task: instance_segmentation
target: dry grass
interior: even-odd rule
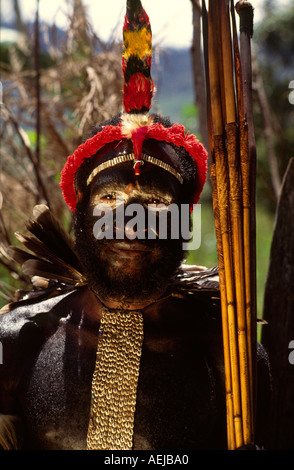
[[[3,89],[0,134],[1,143],[0,150],[0,237],[1,243],[0,262],[16,277],[17,268],[5,257],[6,247],[11,243],[15,243],[14,231],[23,231],[25,221],[31,214],[33,206],[37,203],[45,202],[59,219],[69,226],[71,219],[71,215],[63,200],[59,186],[59,175],[67,158],[84,139],[92,128],[100,122],[109,118],[121,110],[122,98],[121,44],[106,45],[94,34],[83,12],[76,11],[69,19],[69,28],[61,39],[55,29],[43,26],[43,36],[47,42],[46,55],[39,53],[39,68],[36,61],[35,41],[29,36],[21,36],[18,43],[11,46],[8,51],[9,60],[1,65]],[[38,115],[40,125],[38,133]],[[40,91],[38,95],[38,82]]]

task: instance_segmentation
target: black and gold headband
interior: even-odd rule
[[[125,162],[133,161],[135,165],[139,161],[141,165],[145,162],[151,163],[167,171],[171,174],[176,177],[181,184],[183,183],[183,179],[179,172],[176,171],[172,166],[167,163],[152,156],[143,153],[141,159],[137,161],[133,152],[128,154],[125,154],[115,157],[100,164],[96,167],[94,169],[89,176],[87,180],[87,186],[91,184],[96,175],[105,170],[112,167]]]

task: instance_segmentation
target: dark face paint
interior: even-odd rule
[[[148,237],[146,230],[148,223],[148,206],[161,204],[163,208],[173,204],[179,204],[181,190],[181,186],[174,176],[162,169],[145,162],[140,176],[135,177],[132,162],[128,162],[106,170],[97,175],[91,185],[89,201],[81,210],[78,204],[76,218],[76,244],[84,269],[92,288],[101,299],[122,299],[142,301],[163,295],[166,290],[172,276],[183,259],[182,240],[178,239],[159,239],[157,227],[154,227],[152,238]],[[99,217],[93,215],[94,207],[103,204],[111,209],[113,219],[113,236],[111,240],[107,237],[99,240],[94,234],[94,226]],[[118,223],[118,212],[121,207],[116,205],[118,201],[123,204],[124,212],[134,204],[140,205],[145,215],[145,235],[138,225],[133,231],[134,239],[130,238],[131,233],[126,231],[126,227],[132,222],[132,218],[124,215],[124,225]]]

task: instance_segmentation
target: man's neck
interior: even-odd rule
[[[97,297],[101,304],[111,310],[134,310],[132,311],[142,310],[156,303],[169,296],[170,294],[159,295],[157,296],[151,297],[147,299],[127,299],[123,298],[123,297],[119,299],[108,297],[107,298],[100,295],[100,293],[93,291],[96,297]]]

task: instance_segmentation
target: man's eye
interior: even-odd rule
[[[160,198],[152,197],[147,200],[147,204],[154,205],[163,205],[167,206],[168,204],[168,202]]]
[[[151,198],[148,200],[148,204],[157,204],[155,205],[162,203],[162,201],[160,199],[156,198]]]

